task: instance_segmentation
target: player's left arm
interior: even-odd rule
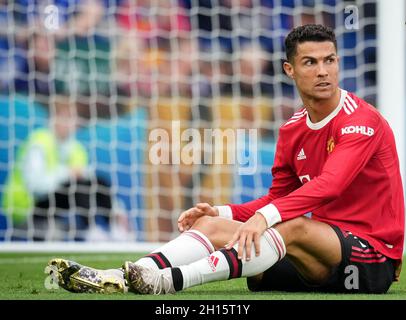
[[[265,218],[269,222],[289,220],[300,216],[307,212],[311,212],[323,206],[339,197],[349,186],[355,178],[363,169],[374,155],[381,144],[385,130],[383,126],[381,118],[376,114],[371,117],[366,119],[361,118],[342,121],[338,127],[337,140],[335,148],[324,165],[321,174],[315,177],[298,189],[286,196],[275,200],[270,204],[258,210]],[[267,223],[268,227],[272,226]]]

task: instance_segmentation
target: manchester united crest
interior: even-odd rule
[[[327,148],[328,154],[329,154],[334,150],[335,144],[333,137],[330,137],[330,138],[327,143]]]

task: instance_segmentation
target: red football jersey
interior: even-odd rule
[[[258,211],[264,215],[269,226],[279,222],[295,218],[311,212],[312,219],[338,226],[342,229],[367,240],[376,250],[389,257],[397,260],[402,258],[404,238],[404,204],[403,191],[398,159],[393,132],[386,121],[375,108],[353,94],[341,89],[341,97],[339,105],[329,116],[317,123],[311,123],[305,108],[293,115],[280,129],[274,165],[272,169],[273,182],[268,195],[244,204],[230,204],[234,220],[245,221]]]

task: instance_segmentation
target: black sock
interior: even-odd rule
[[[176,267],[171,269],[172,276],[174,288],[177,291],[179,291],[183,289],[183,276],[181,270],[178,268]]]

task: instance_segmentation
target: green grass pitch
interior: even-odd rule
[[[167,299],[172,300],[272,300],[345,300],[349,299],[370,300],[376,299],[381,300],[387,299],[392,300],[406,300],[406,275],[402,273],[401,282],[393,284],[388,293],[383,295],[376,295],[354,294],[349,295],[273,292],[251,293],[247,288],[245,279],[240,279],[211,283],[191,288],[173,295],[159,296],[148,296],[132,294],[111,294],[107,295],[97,294],[77,294],[68,292],[62,289],[52,290],[46,289],[44,283],[46,276],[44,269],[49,259],[56,257],[61,257],[77,261],[77,262],[97,268],[112,268],[120,266],[125,260],[136,260],[142,254],[121,253],[90,254],[78,253],[63,254],[51,253],[0,253],[0,300],[17,300],[21,299],[30,300],[91,300],[95,299],[124,300],[154,299],[163,300]]]

